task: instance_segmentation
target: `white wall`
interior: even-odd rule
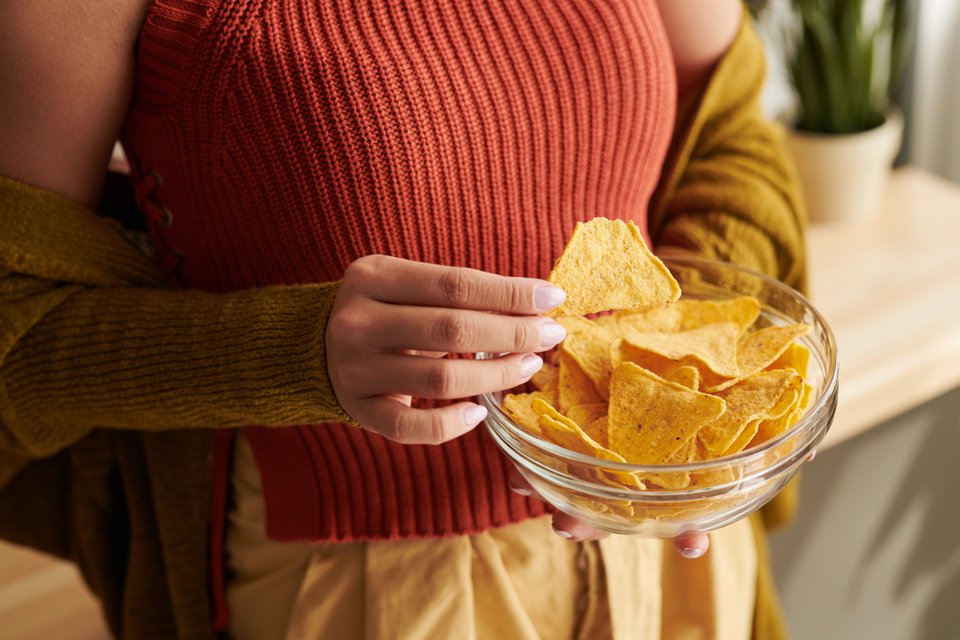
[[[956,181],[960,181],[960,3],[955,0],[920,0],[919,5],[916,66],[914,72],[914,107],[911,135],[911,162]]]
[[[797,520],[786,530],[771,537],[774,570],[792,637],[799,639],[946,640],[960,639],[960,390],[955,390],[818,456],[805,470],[801,480],[801,507]]]

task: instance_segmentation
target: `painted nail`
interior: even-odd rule
[[[542,367],[544,361],[539,356],[532,354],[528,354],[521,359],[521,369],[523,378],[528,379]]]
[[[682,556],[688,559],[694,559],[699,558],[704,555],[706,549],[700,548],[685,547],[680,550]]]
[[[487,410],[485,407],[478,405],[474,405],[464,409],[463,414],[463,420],[465,425],[469,427],[477,426],[487,415]]]
[[[574,539],[574,535],[570,532],[556,527],[554,524],[552,527],[555,533],[561,537],[570,540]]]
[[[533,492],[529,489],[525,487],[517,486],[510,484],[510,488],[513,492],[525,497],[533,496]]]
[[[540,331],[541,347],[549,348],[554,346],[562,341],[566,336],[566,331],[564,327],[558,323],[554,322],[548,322],[541,325]]]
[[[543,311],[547,311],[556,307],[563,303],[566,298],[566,294],[562,289],[548,285],[540,285],[535,291],[535,303],[538,309]]]

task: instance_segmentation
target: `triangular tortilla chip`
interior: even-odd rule
[[[738,324],[729,322],[722,322],[703,326],[686,331],[672,333],[664,332],[651,332],[647,333],[631,332],[626,334],[623,340],[636,349],[651,352],[675,362],[696,360],[703,364],[706,368],[719,376],[734,377],[738,375],[738,343],[740,332]]]
[[[624,362],[614,371],[611,381],[611,397],[608,421],[610,448],[620,453],[627,461],[637,464],[664,464],[704,425],[718,418],[725,411],[725,402],[720,398],[693,391],[681,385],[667,381],[633,363]]]
[[[589,433],[586,426],[607,415],[608,405],[606,402],[602,402],[593,404],[577,405],[569,408],[566,412],[567,417]],[[599,443],[603,444],[600,439],[594,438]]]
[[[555,391],[559,383],[559,370],[557,366],[548,362],[544,362],[541,368],[531,377],[531,382],[539,391]]]
[[[682,298],[675,303],[652,308],[619,310],[606,317],[612,319],[614,325],[619,333],[636,332],[672,332],[680,330],[682,322],[682,316],[678,306]]]
[[[633,223],[603,218],[596,218],[588,222],[577,224],[572,236],[547,279],[567,293],[566,302],[546,314],[551,316],[582,315],[606,310],[656,306],[677,300],[680,295],[680,287],[667,268],[647,247],[640,230]]]
[[[603,415],[583,427],[584,431],[595,441],[605,447],[609,449],[608,426],[608,420],[606,415]],[[604,412],[608,407],[604,405]]]
[[[664,378],[672,382],[675,382],[695,391],[699,390],[700,380],[700,373],[698,367],[691,365],[680,365]]]
[[[808,348],[798,342],[793,342],[773,363],[766,367],[768,370],[781,369],[793,369],[800,375],[806,378],[811,354]]]
[[[659,474],[650,474],[643,477],[644,482],[656,485],[667,490],[679,490],[687,488],[691,481],[691,477],[689,473],[684,471],[672,471]],[[666,464],[685,464],[695,461],[697,450],[697,438],[692,438],[668,460]]]
[[[613,338],[608,329],[600,325],[595,325],[589,329],[583,330],[568,336],[561,345],[561,350],[577,362],[582,370],[591,380],[598,394],[604,399],[609,398],[609,382],[612,371],[610,360],[610,352],[609,345]]]
[[[531,393],[519,394],[506,394],[502,401],[502,408],[519,424],[532,433],[541,434],[538,422],[538,415],[531,407],[531,402],[538,398],[552,405],[556,401],[554,393],[536,391]]]
[[[770,418],[761,422],[756,435],[749,446],[755,446],[780,435],[799,421],[803,416],[809,405],[813,390],[810,385],[803,383],[803,389],[797,397],[795,404],[780,417]]]
[[[720,300],[682,299],[675,304],[676,312],[681,319],[677,331],[687,331],[711,324],[723,322],[732,322],[740,328],[741,334],[754,324],[760,314],[760,304],[756,298],[749,296],[740,296],[735,298]]]
[[[757,434],[761,420],[757,419],[746,424],[737,437],[721,455],[723,456],[732,455],[745,449]]]
[[[711,454],[722,455],[731,448],[751,422],[766,419],[775,410],[785,411],[786,407],[779,407],[784,397],[792,393],[796,396],[795,388],[799,388],[802,381],[799,375],[791,370],[777,370],[770,372],[762,372],[744,379],[718,394],[726,403],[726,412],[716,420],[704,426],[698,434],[698,438]]]
[[[559,374],[558,379],[558,406],[564,412],[572,406],[602,402],[604,398],[599,394],[593,382],[583,370],[579,363],[571,356],[561,349],[558,355]]]
[[[574,422],[562,414],[554,407],[541,399],[534,399],[530,405],[538,415],[538,421],[542,434],[553,443],[571,451],[613,462],[624,463],[623,457],[596,442]],[[590,475],[603,481],[638,489],[643,489],[644,485],[633,473],[591,468]]]
[[[810,329],[809,325],[803,324],[766,327],[746,335],[741,339],[737,349],[737,360],[740,376],[749,376],[764,369],[772,363],[797,339],[808,333]]]

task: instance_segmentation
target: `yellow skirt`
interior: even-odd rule
[[[278,543],[267,538],[264,532],[264,508],[259,473],[247,442],[238,437],[232,475],[233,501],[229,516],[227,540],[228,566],[227,598],[231,613],[230,635],[238,640],[323,639],[495,639],[499,640],[572,639],[690,639],[744,640],[750,637],[755,593],[757,558],[751,526],[746,520],[711,534],[711,549],[703,558],[688,561],[675,553],[670,542],[613,535],[598,542],[568,542],[553,533],[547,516],[475,535],[450,538],[343,543]]]

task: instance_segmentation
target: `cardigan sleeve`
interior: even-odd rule
[[[0,463],[51,455],[96,428],[153,430],[295,424],[350,420],[336,400],[326,370],[324,328],[339,284],[281,286],[226,293],[168,289],[153,262],[127,242],[120,228],[61,196],[0,177],[0,302],[0,455]]]
[[[763,116],[760,104],[765,68],[763,47],[746,14],[740,30],[684,124],[682,117],[664,168],[665,176],[651,206],[650,233],[659,253],[681,252],[735,263],[775,277],[800,290],[806,286],[805,269],[804,230],[806,218],[792,161],[785,146],[780,128]]]

